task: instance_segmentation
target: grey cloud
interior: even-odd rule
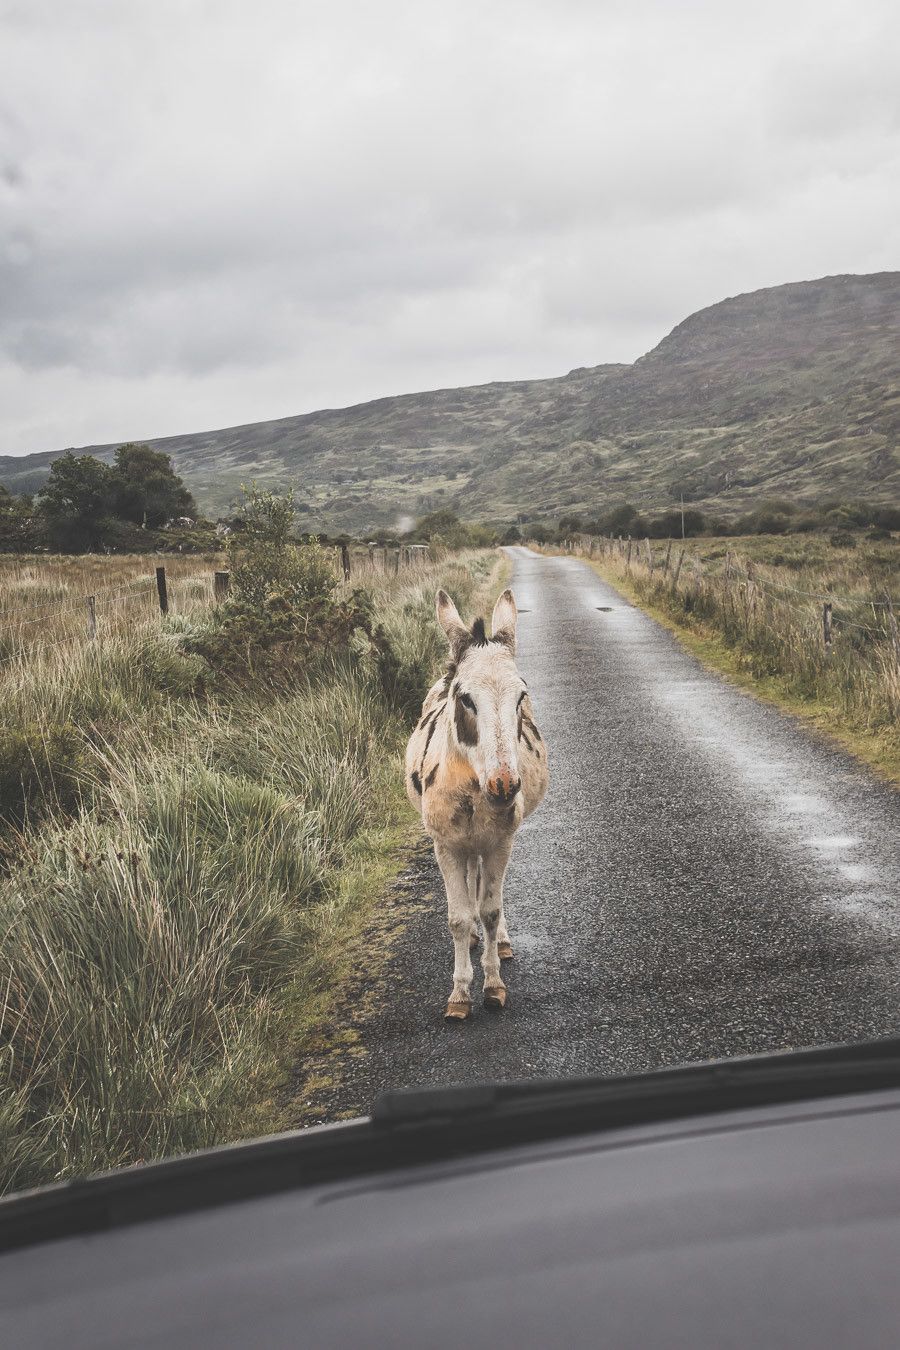
[[[893,69],[898,23],[889,0],[738,4],[524,0],[436,7],[390,0],[376,7],[344,0],[209,1],[32,0],[7,7],[0,83],[8,115],[0,117],[0,386],[5,413],[0,452],[220,425],[437,384],[554,373],[578,365],[634,358],[690,311],[729,294],[804,276],[897,266],[899,112]]]

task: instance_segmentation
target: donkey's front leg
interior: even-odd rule
[[[493,1009],[500,1009],[506,1005],[506,988],[500,974],[500,956],[498,945],[501,921],[505,925],[503,914],[503,882],[511,851],[513,839],[511,835],[507,838],[499,839],[490,853],[483,856],[479,908],[484,931],[484,947],[482,957],[482,964],[484,972],[484,1006]],[[509,940],[507,933],[505,941],[508,947]]]
[[[501,961],[508,960],[513,958],[513,951],[509,936],[505,913],[505,909],[501,891],[500,904],[500,916],[498,930],[498,953]]]
[[[465,1020],[471,1013],[471,985],[473,970],[470,954],[470,938],[476,915],[475,906],[467,881],[467,856],[459,854],[435,841],[435,854],[445,883],[448,905],[448,921],[454,944],[454,964],[453,987],[445,1012],[447,1019]]]

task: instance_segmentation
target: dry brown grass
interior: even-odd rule
[[[154,568],[159,564],[166,568],[171,613],[188,614],[213,602],[213,571],[223,563],[218,555],[200,555],[155,557],[151,555],[85,556],[0,555],[0,662],[39,649],[72,647],[88,639],[88,597],[94,596],[98,637],[110,636],[160,619]]]

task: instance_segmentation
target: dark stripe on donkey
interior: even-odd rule
[[[472,645],[476,645],[480,646],[487,645],[488,639],[486,635],[484,618],[479,617],[474,620],[471,631],[472,637]]]
[[[422,769],[424,769],[424,764],[430,742],[436,727],[438,716],[436,714],[428,729],[422,757]]]
[[[413,770],[411,774],[411,782],[417,794],[422,795],[422,785],[419,773],[417,771]]]
[[[427,790],[431,787],[435,780],[438,769],[438,764],[436,763],[429,772],[424,782],[424,789]]]
[[[460,792],[457,799],[457,804],[454,810],[452,818],[452,823],[457,826],[472,820],[474,813],[474,803],[472,798],[467,792]]]
[[[542,738],[534,722],[526,715],[523,718],[523,724],[529,728],[536,740],[540,742]]]
[[[474,746],[478,743],[477,728],[474,719],[459,701],[455,701],[454,717],[457,735],[459,742],[464,745]]]

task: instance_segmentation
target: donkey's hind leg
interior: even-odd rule
[[[444,1014],[448,1019],[465,1020],[471,1013],[471,985],[473,970],[470,953],[470,937],[476,917],[467,881],[467,859],[435,841],[435,854],[445,883],[448,905],[448,921],[454,944],[454,959],[453,986]]]

